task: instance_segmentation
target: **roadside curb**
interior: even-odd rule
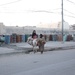
[[[2,54],[0,54],[0,56],[8,56],[8,55],[22,54],[23,53],[23,54],[28,54],[33,51],[31,48],[22,48],[22,49],[20,48],[19,50],[18,49],[15,52],[2,53]],[[49,47],[47,47],[45,49],[44,52],[47,52],[47,51],[56,51],[56,50],[69,50],[69,49],[75,49],[75,46],[66,46],[66,47],[55,47],[55,48],[49,48]],[[20,49],[21,49],[21,50]]]

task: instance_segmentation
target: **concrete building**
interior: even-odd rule
[[[61,22],[57,22],[59,23],[49,24],[48,24],[47,28],[45,27],[39,27],[41,28],[34,26],[26,26],[22,27],[16,26],[4,26],[4,24],[2,23],[0,23],[0,35],[9,35],[16,34],[23,35],[28,34],[32,34],[33,30],[36,30],[37,34],[47,34],[45,35],[54,34],[62,34],[61,26],[62,28]],[[68,23],[64,23],[64,33],[67,34],[75,34],[75,31],[73,30],[69,30],[69,26]],[[45,23],[44,26],[46,26]],[[49,26],[50,26],[50,27],[49,28]]]
[[[2,35],[6,34],[6,28],[4,24],[2,23],[0,23],[0,35]]]
[[[61,31],[62,27],[62,23],[61,22],[57,22],[57,23],[45,24],[41,23],[37,25],[39,26],[36,27],[45,28],[56,29],[60,29]],[[63,27],[65,29],[69,29],[69,25],[67,21],[66,23],[64,20]]]

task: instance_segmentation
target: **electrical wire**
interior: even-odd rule
[[[55,12],[43,10],[27,10],[30,12],[43,12],[48,13],[52,13],[57,14],[55,13],[62,14],[59,12]],[[16,0],[18,1],[8,2],[10,3],[1,4],[0,6],[2,6],[14,3],[21,1],[22,0]],[[25,13],[25,11],[23,12],[0,12],[1,13]],[[64,16],[75,18],[74,16],[66,15],[64,13]],[[67,11],[69,10],[63,9],[66,11],[71,14],[75,15],[74,13]],[[57,10],[62,8],[55,8],[57,9],[51,9],[53,10]],[[75,4],[75,3],[69,0],[66,1],[69,1],[71,3]]]
[[[75,14],[65,9],[63,10],[73,15],[75,15]]]
[[[28,12],[37,13],[44,13],[42,12],[46,13],[57,14],[61,15],[61,12],[55,12],[43,10],[36,10],[38,11],[33,10],[29,10]],[[24,12],[0,12],[1,13],[26,13]],[[64,14],[64,16],[71,17],[71,18],[75,18],[75,16],[68,15]],[[70,13],[70,12],[69,11],[69,13]],[[71,14],[72,14],[72,13],[71,12]]]
[[[41,12],[50,13],[57,14],[55,13],[61,14],[61,12],[54,12],[42,10],[38,10],[36,11],[31,11],[34,12]],[[75,16],[72,16],[64,14],[64,16],[71,17],[71,18],[75,18]],[[72,14],[72,13],[68,11],[68,12]],[[67,10],[66,9],[66,11],[67,11]],[[75,14],[74,13],[74,15],[75,15]]]
[[[72,16],[64,14],[64,16],[71,17],[71,18],[75,18],[75,16]]]
[[[73,2],[69,0],[66,0],[69,2],[75,5],[75,2]]]
[[[54,12],[43,10],[29,10],[29,12],[40,12],[38,13],[43,12],[48,13],[52,13]]]

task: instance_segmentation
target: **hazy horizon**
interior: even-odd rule
[[[44,24],[48,23],[46,24],[55,23],[61,21],[61,0],[56,0],[58,1],[52,0],[12,0],[14,1],[10,0],[0,0],[0,22],[2,22],[5,24],[3,25],[10,26],[18,26],[16,25],[21,26],[36,26],[41,23],[46,23]],[[62,0],[64,1],[64,16],[64,20],[70,24],[68,25],[73,24],[75,24],[75,11],[74,9],[75,5],[68,1],[69,0],[64,0],[66,1]],[[74,3],[74,0],[70,0],[73,1]]]

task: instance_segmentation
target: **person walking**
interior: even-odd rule
[[[41,53],[42,54],[44,50],[44,46],[46,42],[44,37],[41,33],[40,35],[40,39],[39,37],[38,42],[39,50]]]

